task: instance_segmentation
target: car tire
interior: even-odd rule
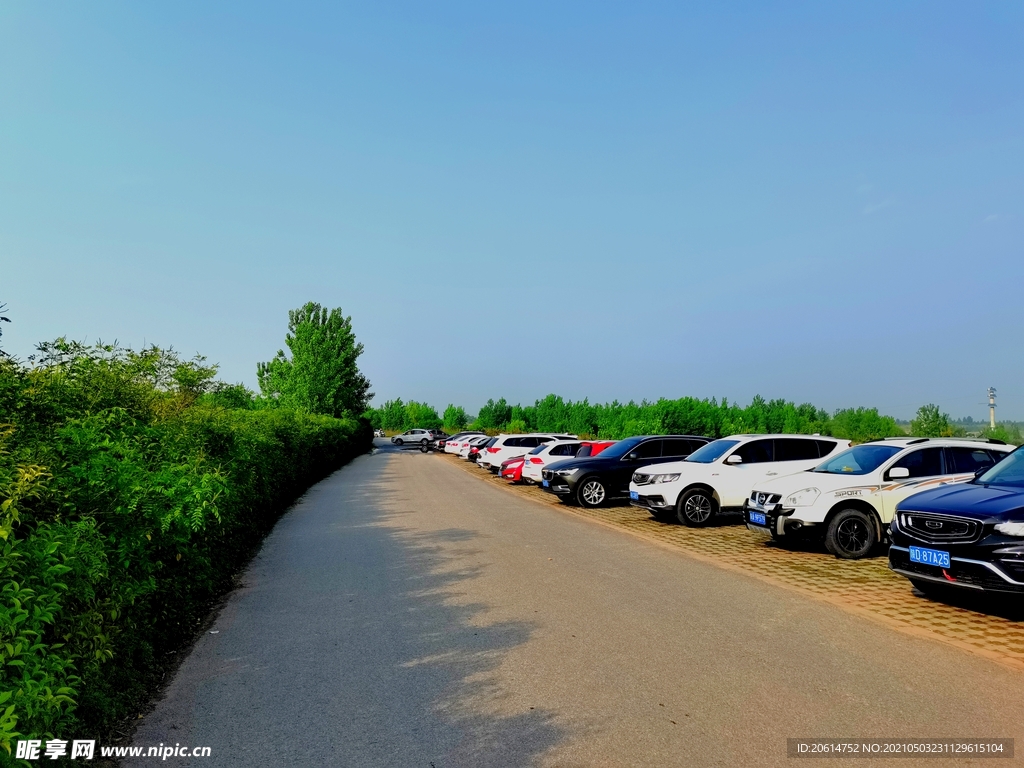
[[[825,544],[828,551],[840,559],[860,559],[869,555],[878,541],[874,519],[869,513],[857,508],[847,508],[839,511],[830,521],[825,535]]]
[[[717,513],[717,503],[709,490],[704,488],[695,488],[687,491],[681,495],[677,503],[676,516],[680,523],[692,527],[702,527],[708,525],[715,517]]]
[[[579,483],[575,494],[577,502],[583,507],[588,508],[596,508],[602,506],[607,499],[607,491],[604,484],[594,476],[590,478],[586,478]]]
[[[394,443],[399,446],[403,446],[403,440],[400,438],[394,438]]]
[[[429,441],[427,439],[423,439],[419,442],[422,446],[426,446],[427,445]]]

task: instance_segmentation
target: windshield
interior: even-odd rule
[[[643,437],[633,437],[619,441],[600,453],[601,457],[606,457],[616,459],[623,457],[631,450],[643,440]]]
[[[872,472],[887,460],[903,450],[903,446],[871,444],[866,444],[851,448],[814,468],[814,472],[837,474],[863,475]]]
[[[703,446],[688,456],[685,461],[689,462],[706,463],[711,463],[722,456],[728,450],[740,442],[736,440],[716,440]]]
[[[988,485],[992,484],[1001,486],[1024,487],[1024,452],[1018,449],[1000,461],[986,472],[977,478],[976,483]]]
[[[547,448],[550,447],[548,444],[542,444],[533,449],[529,451],[529,455],[536,455],[540,453]]]

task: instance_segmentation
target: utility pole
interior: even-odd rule
[[[990,416],[990,427],[994,430],[996,426],[995,413],[995,407],[996,389],[992,387],[988,387],[988,393]]]

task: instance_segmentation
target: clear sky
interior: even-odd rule
[[[528,402],[552,392],[597,401],[683,396],[782,397],[830,408],[864,405],[904,418],[929,401],[958,416],[986,417],[985,387],[999,388],[1002,418],[1024,419],[1024,361],[1019,334],[1024,265],[1024,3],[998,3],[499,3],[17,2],[0,3],[0,300],[10,306],[3,348],[24,357],[37,341],[58,336],[167,345],[220,362],[223,378],[255,386],[255,366],[282,346],[288,310],[312,299],[351,314],[378,402],[396,396],[477,408],[488,396]]]

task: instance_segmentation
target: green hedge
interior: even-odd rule
[[[371,431],[366,420],[331,418],[283,408],[261,407],[232,389],[210,394],[209,370],[154,349],[144,353],[61,344],[33,366],[0,359],[0,628],[0,742],[7,750],[19,734],[40,738],[86,733],[104,737],[110,727],[151,695],[168,654],[191,638],[205,614],[280,515],[309,486],[371,446]]]

